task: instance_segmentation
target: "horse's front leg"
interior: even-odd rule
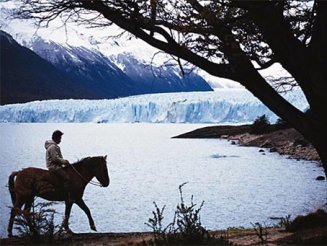
[[[66,201],[65,204],[65,217],[62,224],[63,228],[67,231],[65,232],[71,233],[72,233],[72,232],[69,227],[69,219],[73,202],[70,202]]]
[[[79,199],[81,200],[76,201],[76,204],[84,211],[88,218],[90,227],[92,230],[96,231],[96,228],[92,217],[89,209],[83,200],[84,199]]]

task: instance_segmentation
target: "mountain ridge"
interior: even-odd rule
[[[175,68],[161,70],[157,67],[150,67],[142,63],[133,57],[122,54],[119,55],[120,61],[114,60],[113,62],[114,57],[107,57],[97,50],[93,50],[83,47],[76,47],[68,45],[62,45],[52,41],[46,41],[39,37],[35,38],[29,42],[24,42],[25,46],[22,46],[9,35],[11,34],[6,34],[6,37],[10,36],[12,53],[16,53],[13,56],[7,53],[9,46],[1,45],[2,53],[1,71],[5,71],[1,79],[3,84],[2,89],[1,104],[26,102],[35,100],[54,99],[66,99],[70,98],[81,99],[108,99],[140,94],[191,91],[212,91],[212,89],[203,78],[192,71],[184,76],[180,76]],[[37,64],[41,64],[41,61],[50,63],[53,67],[47,69],[40,65],[42,69],[30,66],[30,72],[26,71],[26,67],[21,64],[15,58],[20,56],[20,60],[36,59],[36,54],[41,58]],[[57,75],[57,81],[50,79],[55,75],[46,75],[51,70],[56,71]],[[14,69],[23,66],[25,70]],[[25,80],[30,86],[23,86]],[[124,71],[119,67],[123,67],[127,70]],[[34,58],[25,58],[29,55]],[[30,52],[26,52],[29,47]],[[1,43],[5,44],[5,40]],[[17,54],[20,52],[24,54]],[[39,90],[36,88],[40,86]],[[56,87],[60,88],[58,91]],[[4,37],[4,31],[2,31]]]
[[[91,92],[85,90],[77,83],[69,78],[50,63],[37,55],[37,54],[27,48],[20,45],[7,33],[0,30],[1,56],[1,71],[0,75],[1,91],[0,104],[21,103],[36,100],[73,98],[77,99],[86,98],[94,98]],[[72,93],[72,91],[77,91],[80,93]]]

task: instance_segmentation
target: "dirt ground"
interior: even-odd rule
[[[257,235],[255,229],[239,229],[235,228],[227,231],[214,231],[210,232],[210,236],[218,238],[222,236],[228,239],[231,245],[245,245],[243,246],[255,245],[327,245],[327,225],[303,230],[295,232],[286,232],[285,229],[277,228],[268,228],[263,233],[263,240]],[[151,233],[79,233],[81,234],[68,235],[64,235],[58,238],[51,243],[47,242],[41,245],[58,245],[81,246],[87,245],[96,246],[104,245],[117,246],[148,246],[153,245],[152,242],[153,238]],[[27,238],[12,238],[8,239],[0,239],[0,245],[36,245]],[[212,246],[216,244],[208,244]]]

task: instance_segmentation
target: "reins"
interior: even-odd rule
[[[89,183],[96,186],[103,187],[103,186],[100,182],[89,180],[91,181],[89,181],[85,178],[77,171],[73,165],[70,165],[73,169],[82,179],[88,183]]]

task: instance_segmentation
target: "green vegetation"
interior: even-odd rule
[[[20,237],[29,237],[33,243],[37,243],[52,242],[54,238],[55,232],[60,226],[54,224],[54,216],[56,213],[56,211],[50,207],[54,205],[54,202],[36,202],[38,203],[33,202],[31,207],[31,211],[24,210],[16,217],[14,221],[15,227]]]
[[[281,118],[278,118],[275,124],[275,130],[280,130],[290,128],[291,126],[287,121]]]
[[[292,224],[291,217],[292,216],[288,215],[285,217],[280,219],[280,221],[277,226],[277,227],[284,228],[285,228],[286,231],[289,231],[290,230],[291,222]]]
[[[327,212],[322,209],[318,209],[316,212],[308,214],[309,215],[303,216],[299,215],[293,221],[289,221],[287,224],[288,226],[284,228],[288,231],[293,232],[302,230],[308,228],[312,228],[316,227],[325,226],[327,225]]]
[[[255,119],[254,123],[251,126],[251,133],[256,134],[261,134],[269,132],[271,130],[271,126],[269,121],[265,114]]]
[[[179,186],[180,198],[180,202],[177,206],[173,220],[174,221],[170,223],[165,227],[163,227],[163,221],[164,217],[163,214],[165,207],[165,205],[161,210],[154,201],[155,211],[152,212],[154,218],[149,218],[148,222],[144,223],[151,228],[153,232],[154,240],[153,245],[231,245],[225,237],[215,238],[210,237],[209,232],[202,225],[200,218],[200,212],[204,204],[204,200],[199,207],[193,202],[193,196],[191,196],[191,202],[189,205],[185,203],[183,196],[182,187],[187,183],[183,183],[183,184]]]
[[[254,228],[256,234],[259,238],[260,239],[260,243],[261,245],[265,245],[267,244],[267,240],[268,234],[267,226],[263,226],[263,225],[257,222],[254,224],[252,224]]]

